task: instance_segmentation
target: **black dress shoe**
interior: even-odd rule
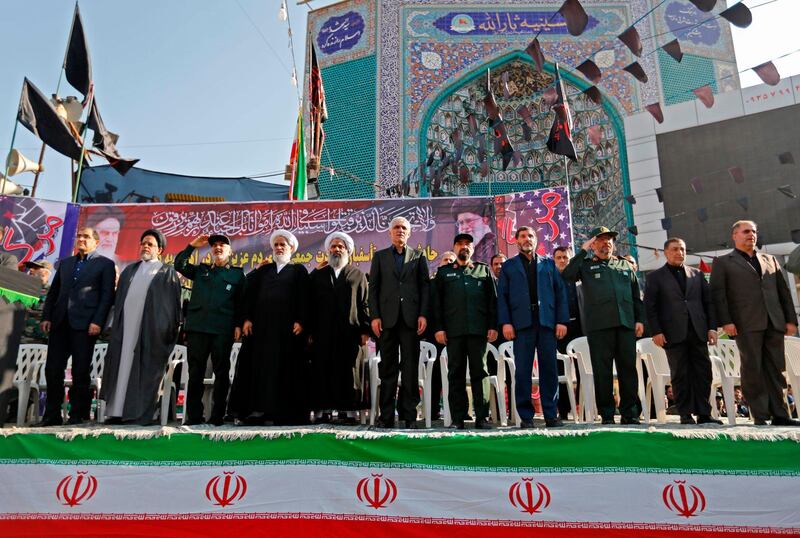
[[[40,422],[35,425],[38,427],[42,427],[59,426],[63,425],[63,419],[59,416],[57,417],[44,417]]]
[[[639,419],[635,417],[622,417],[621,420],[621,424],[626,425],[640,425],[641,423]]]
[[[611,418],[602,418],[602,422],[600,422],[604,425],[614,425],[615,423],[615,421],[613,417],[609,417]]]
[[[545,418],[545,424],[547,428],[554,428],[563,427],[564,425],[563,421],[559,418]]]
[[[724,423],[720,420],[714,418],[709,415],[698,415],[697,424],[714,424],[721,425]]]
[[[68,419],[67,423],[68,425],[75,426],[82,425],[84,422],[82,418],[78,417],[72,417],[72,416]]]
[[[773,417],[772,422],[771,420],[771,425],[776,426],[781,426],[800,427],[800,421],[789,418],[783,417]]]
[[[697,423],[694,418],[690,415],[681,415],[680,420],[680,424],[687,425],[693,425],[697,424]]]
[[[465,429],[465,425],[464,421],[454,421],[447,429],[463,430]]]
[[[486,419],[477,419],[475,422],[475,429],[484,430],[491,430],[493,429],[493,425],[489,423]]]
[[[764,419],[754,419],[753,424],[753,425],[758,426],[765,426],[767,425],[767,421]]]
[[[224,417],[220,416],[212,416],[207,420],[207,424],[215,426],[220,426],[224,425]]]
[[[535,427],[533,420],[532,419],[530,420],[521,420],[520,425],[520,429],[534,429]]]
[[[394,429],[395,427],[395,423],[392,419],[392,421],[387,421],[379,419],[375,422],[375,427],[382,429]]]
[[[416,420],[405,420],[404,423],[404,428],[407,429],[418,429]]]
[[[121,417],[106,417],[103,423],[105,425],[119,425],[123,424],[123,421]]]
[[[200,419],[191,418],[187,418],[185,422],[182,424],[185,426],[190,426],[201,425],[205,423],[204,420]]]

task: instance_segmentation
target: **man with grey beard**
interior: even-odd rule
[[[366,344],[369,337],[370,325],[368,310],[368,283],[364,273],[349,263],[355,245],[350,235],[340,232],[333,232],[326,239],[327,264],[314,270],[310,275],[311,285],[311,303],[314,307],[309,317],[309,328],[311,343],[311,379],[312,383],[311,404],[317,422],[331,421],[333,410],[339,410],[339,422],[355,424],[358,396],[354,379],[354,368],[360,347]]]
[[[202,399],[204,392],[204,378],[207,362],[210,354],[215,378],[213,392],[213,407],[208,423],[220,427],[224,421],[229,383],[230,355],[233,341],[240,338],[244,319],[245,275],[241,268],[232,266],[230,262],[231,250],[229,237],[219,234],[209,236],[200,235],[175,257],[175,270],[193,282],[191,297],[184,329],[186,330],[189,373],[189,385],[186,406],[187,418],[184,424],[193,425],[202,423],[204,414]],[[212,263],[190,264],[189,260],[194,250],[210,245]]]
[[[171,265],[165,265],[158,259],[166,245],[166,239],[160,231],[151,229],[144,232],[140,239],[140,261],[129,265],[120,275],[112,321],[112,334],[106,359],[100,398],[106,401],[106,424],[134,423],[147,425],[153,422],[157,403],[159,385],[169,358],[177,340],[181,309],[180,297],[181,287],[177,273]]]

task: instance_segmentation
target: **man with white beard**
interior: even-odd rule
[[[218,234],[210,236],[200,235],[175,257],[175,269],[185,277],[193,281],[191,297],[184,329],[187,334],[187,346],[189,373],[189,383],[186,407],[187,416],[186,425],[202,424],[204,413],[202,400],[204,392],[204,379],[207,362],[210,354],[215,378],[213,390],[213,406],[208,423],[219,427],[224,422],[229,384],[230,356],[233,341],[240,338],[244,316],[245,288],[246,282],[244,273],[241,268],[232,266],[230,262],[231,252],[230,239],[223,235]],[[189,260],[194,250],[210,244],[212,263],[190,264]]]
[[[358,408],[358,395],[354,379],[354,367],[361,346],[366,345],[370,331],[370,323],[368,311],[368,283],[364,273],[349,263],[354,247],[353,239],[347,233],[335,232],[326,237],[327,264],[311,272],[311,303],[315,306],[309,317],[309,331],[312,343],[311,366],[311,407],[315,412],[316,422],[330,422],[333,410],[338,410],[340,422],[355,424],[355,413]]]
[[[105,363],[102,388],[100,398],[106,401],[106,424],[135,423],[145,425],[153,422],[157,405],[159,385],[169,358],[177,340],[181,311],[180,295],[181,287],[177,273],[172,266],[164,264],[158,259],[166,245],[165,237],[160,231],[151,229],[144,232],[140,239],[140,261],[129,265],[120,276],[113,313],[112,334]]]
[[[290,231],[279,229],[270,234],[270,242],[273,252],[272,261],[259,267],[247,275],[247,291],[243,328],[244,339],[238,358],[237,369],[230,401],[230,413],[236,417],[238,424],[260,425],[272,420],[274,425],[290,425],[309,423],[308,388],[308,359],[305,350],[307,339],[307,318],[308,272],[302,264],[291,263],[291,258],[298,248],[297,238]]]

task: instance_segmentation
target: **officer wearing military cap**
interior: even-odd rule
[[[617,233],[602,226],[592,230],[589,239],[582,245],[582,249],[570,262],[562,273],[563,279],[574,282],[581,279],[584,298],[586,331],[594,376],[596,403],[604,424],[613,424],[615,408],[613,396],[613,365],[616,361],[620,395],[619,408],[623,424],[638,424],[641,404],[638,398],[638,378],[636,370],[635,340],[644,333],[644,308],[635,271],[627,260],[613,255],[614,243]]]
[[[454,428],[463,429],[468,407],[466,388],[466,371],[469,367],[475,413],[475,428],[480,429],[491,429],[487,422],[489,394],[489,381],[486,362],[486,341],[493,342],[497,337],[496,290],[490,267],[484,263],[472,261],[474,247],[472,234],[460,233],[454,237],[454,251],[457,256],[455,263],[440,267],[436,274],[433,293],[435,336],[438,343],[447,346],[448,360],[449,403]]]
[[[207,360],[210,353],[215,376],[212,411],[208,423],[221,426],[226,409],[226,403],[229,384],[230,354],[234,339],[239,340],[244,319],[245,275],[241,268],[232,266],[230,262],[231,250],[230,241],[225,235],[202,235],[193,240],[187,247],[176,256],[174,264],[176,270],[185,277],[193,281],[191,297],[184,328],[187,334],[187,345],[189,372],[189,381],[186,424],[200,424],[203,418],[203,384]],[[189,260],[194,250],[210,244],[212,263],[190,264]]]

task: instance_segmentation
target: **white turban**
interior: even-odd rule
[[[292,248],[292,252],[296,252],[299,246],[298,241],[294,234],[287,230],[283,229],[276,229],[270,236],[270,244],[273,249],[276,241],[279,237],[284,237]]]
[[[329,252],[332,241],[338,239],[344,242],[347,250],[349,254],[352,254],[354,250],[354,242],[351,236],[343,232],[332,232],[326,239],[324,245],[326,252]]]

